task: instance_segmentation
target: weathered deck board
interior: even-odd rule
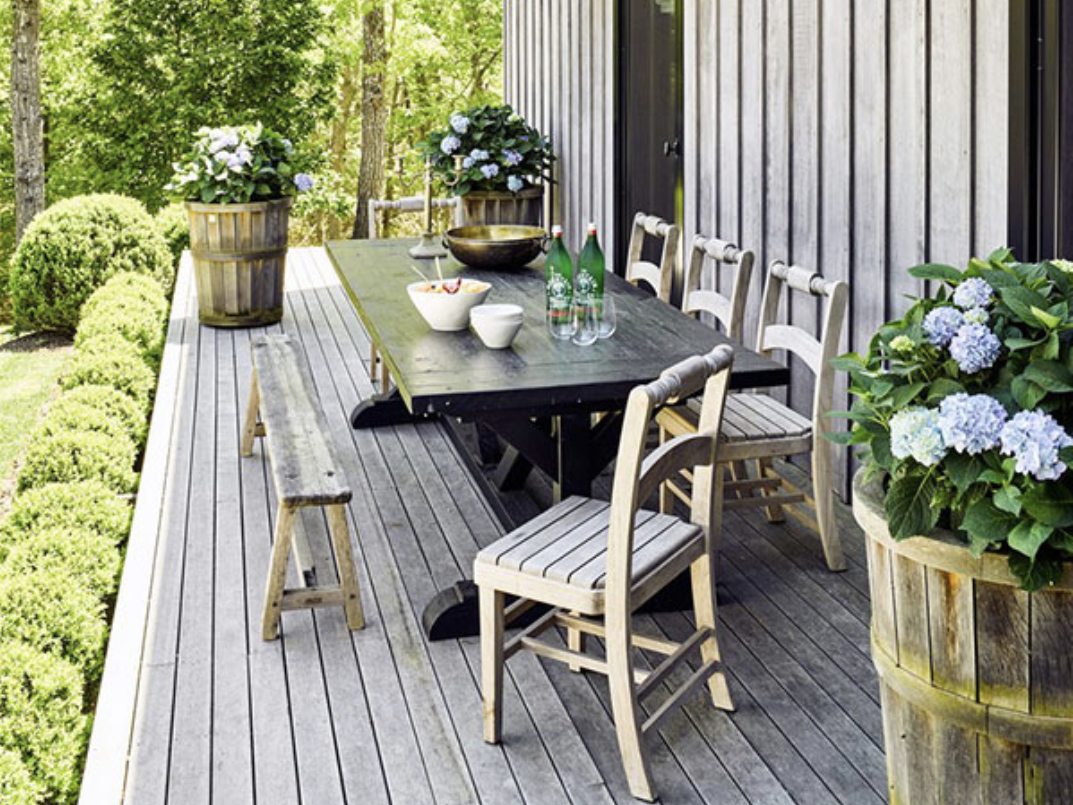
[[[419,629],[421,609],[435,591],[468,574],[476,552],[499,536],[502,528],[444,430],[435,423],[354,432],[346,420],[350,408],[374,391],[367,372],[367,338],[321,249],[294,249],[290,253],[286,317],[273,331],[288,333],[302,342],[331,435],[355,499],[347,506],[368,626],[352,633],[336,609],[284,613],[279,641],[260,641],[258,619],[271,545],[275,494],[261,445],[244,461],[238,454],[240,418],[249,388],[251,332],[201,329],[190,297],[175,300],[188,312],[170,334],[182,347],[173,420],[148,455],[168,462],[124,799],[130,805],[205,803],[359,803],[373,805],[531,805],[632,803],[622,774],[605,681],[521,654],[507,665],[503,745],[490,748],[480,738],[479,650],[475,639],[428,644]],[[849,572],[835,575],[824,570],[818,538],[796,524],[770,525],[757,515],[728,515],[721,583],[723,644],[738,712],[722,714],[698,696],[653,736],[654,775],[663,802],[714,805],[879,803],[884,799],[884,767],[877,687],[868,655],[867,577],[859,537],[843,519]],[[309,510],[301,518],[321,575],[333,573],[323,514]],[[688,612],[639,617],[638,629],[679,638],[692,629]],[[535,505],[518,497],[510,506],[532,509]]]

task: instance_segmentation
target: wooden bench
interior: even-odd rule
[[[270,460],[278,507],[262,620],[262,638],[268,640],[276,639],[282,610],[342,605],[350,629],[361,629],[364,624],[358,582],[350,542],[345,505],[353,498],[327,434],[328,426],[314,394],[314,381],[299,343],[284,335],[256,336],[251,341],[253,373],[241,448],[242,456],[251,456],[254,438],[263,435]],[[325,508],[338,571],[339,585],[317,586],[304,535],[294,536],[298,508],[314,506]],[[285,589],[287,567],[292,544],[295,550],[300,576],[305,583],[304,589]]]

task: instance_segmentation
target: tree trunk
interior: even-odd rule
[[[11,92],[15,178],[16,216],[16,244],[36,214],[45,208],[44,143],[39,74],[40,0],[13,0],[13,28]]]
[[[384,177],[387,146],[388,107],[385,92],[386,85],[385,76],[388,56],[386,42],[384,5],[383,0],[371,0],[362,19],[363,41],[363,68],[361,111],[362,118],[361,147],[356,212],[353,238],[366,238],[368,234],[368,202],[380,192]]]

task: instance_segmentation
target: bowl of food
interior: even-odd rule
[[[471,279],[456,278],[448,280],[421,281],[412,283],[407,286],[409,296],[418,311],[433,330],[444,332],[462,331],[468,327],[471,308],[483,303],[492,287],[490,283]]]
[[[488,349],[505,349],[513,343],[524,322],[524,312],[521,306],[513,304],[489,304],[473,308],[470,313],[470,322],[475,332]]]
[[[444,234],[444,243],[456,260],[470,267],[481,269],[500,269],[521,267],[535,259],[542,251],[546,238],[546,232],[540,227],[516,225],[482,225],[457,227],[449,230]]]

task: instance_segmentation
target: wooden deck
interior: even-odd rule
[[[632,803],[621,771],[604,680],[522,654],[508,664],[503,745],[482,744],[477,640],[426,642],[419,627],[420,610],[436,591],[469,574],[476,551],[499,536],[500,525],[438,423],[354,432],[346,413],[370,392],[365,334],[321,249],[294,249],[290,254],[284,330],[301,339],[354,496],[349,512],[368,627],[349,633],[341,609],[284,613],[281,639],[267,644],[259,637],[259,616],[270,549],[274,500],[260,445],[251,459],[239,459],[239,425],[250,381],[249,332],[198,327],[187,263],[180,278],[157,410],[82,800],[100,805],[270,804],[429,805],[544,803]],[[850,570],[838,575],[825,571],[817,537],[793,524],[770,526],[759,514],[728,517],[721,575],[722,640],[738,710],[728,717],[699,698],[668,720],[653,744],[655,781],[664,803],[789,803],[866,805],[885,801],[885,766],[877,685],[868,655],[868,584],[860,535],[846,527],[844,537]],[[638,628],[679,638],[691,629],[686,612],[639,617]],[[323,570],[328,564],[323,516],[312,512],[301,520]]]

